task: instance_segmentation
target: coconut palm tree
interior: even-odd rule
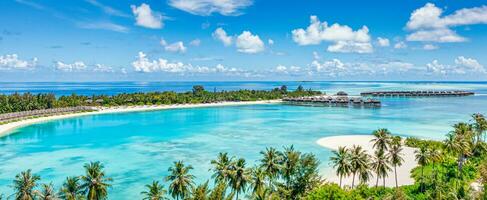
[[[349,158],[350,160],[350,171],[352,174],[353,179],[352,180],[352,189],[353,189],[355,181],[355,177],[356,175],[361,169],[366,168],[366,166],[368,163],[368,157],[366,152],[361,146],[353,145],[353,147],[349,150],[350,154]]]
[[[78,177],[67,177],[60,190],[59,194],[60,198],[67,200],[80,200],[84,198],[82,189],[80,184],[80,180]]]
[[[390,162],[394,169],[395,179],[396,184],[396,188],[398,188],[397,172],[397,168],[398,166],[400,167],[404,161],[404,160],[402,157],[402,149],[400,141],[399,143],[394,143],[389,149],[389,154]]]
[[[192,187],[191,192],[192,196],[189,198],[187,199],[192,200],[207,200],[209,199],[210,191],[208,185],[209,182],[207,181],[203,184],[199,185],[195,187]]]
[[[34,189],[37,185],[37,181],[41,180],[40,179],[40,176],[31,173],[31,172],[30,168],[29,170],[21,172],[21,173],[16,175],[14,180],[13,182],[13,186],[15,193],[15,199],[18,200],[33,200],[34,198]]]
[[[426,146],[423,146],[416,150],[415,151],[415,159],[417,162],[421,167],[421,191],[425,192],[424,191],[424,168],[430,161],[430,157],[428,149],[427,150]]]
[[[280,153],[274,148],[270,147],[272,148],[266,148],[266,151],[261,151],[260,154],[264,157],[259,161],[261,162],[260,167],[263,168],[263,169],[267,176],[269,181],[269,186],[267,187],[271,190],[274,190],[273,189],[272,185],[275,178],[277,178],[279,171],[281,167],[279,163],[281,159]]]
[[[472,154],[472,135],[473,137],[472,127],[470,124],[462,123],[458,123],[453,126],[454,130],[448,134],[445,142],[445,146],[447,150],[458,155],[457,161],[459,173],[461,174],[466,158]]]
[[[367,160],[367,165],[366,165],[359,169],[359,180],[361,184],[363,184],[367,183],[372,175],[371,170],[371,163]],[[367,159],[371,159],[370,158],[370,157],[371,156],[367,155]]]
[[[300,156],[300,152],[296,151],[295,151],[293,146],[289,146],[291,147],[285,147],[281,157],[281,170],[280,170],[282,178],[285,180],[286,184],[286,188],[289,189],[291,184],[292,178],[296,171],[299,163]]]
[[[98,162],[93,162],[84,165],[85,171],[85,175],[81,176],[81,180],[82,184],[81,187],[86,195],[88,200],[98,200],[107,199],[108,195],[108,189],[111,185],[108,183],[112,181],[112,179],[106,176],[104,170],[104,165],[97,161]]]
[[[220,152],[216,160],[212,160],[211,163],[214,167],[211,169],[213,172],[212,178],[214,178],[215,182],[228,181],[230,172],[229,168],[232,162],[233,158],[229,158],[227,153],[226,152],[224,153]]]
[[[253,195],[256,195],[263,192],[262,191],[265,189],[265,183],[266,173],[264,169],[256,166],[257,167],[252,168],[251,171],[250,183],[252,190]]]
[[[485,137],[484,139],[483,137],[487,130],[487,121],[483,115],[479,113],[477,113],[472,115],[473,121],[474,121],[473,126],[474,131],[475,129],[476,141],[477,143],[483,141],[485,141]]]
[[[191,165],[185,166],[183,162],[184,161],[178,161],[173,163],[175,164],[168,169],[169,173],[171,174],[166,177],[166,181],[170,181],[169,190],[169,192],[173,198],[180,199],[178,198],[184,199],[189,196],[190,192],[190,189],[194,183],[193,180],[195,177],[189,173],[193,168]]]
[[[165,190],[163,185],[158,182],[160,181],[153,181],[152,184],[149,184],[145,185],[146,191],[142,191],[141,193],[144,197],[143,196],[143,200],[161,200],[168,199],[164,196],[166,195],[166,190]]]
[[[239,193],[244,192],[245,192],[247,188],[247,184],[248,184],[250,179],[249,175],[249,171],[245,168],[246,162],[245,164],[245,159],[241,158],[240,158],[232,164],[231,170],[231,174],[230,178],[229,183],[232,189],[236,194],[236,200],[238,200]]]
[[[59,199],[53,187],[52,183],[48,184],[42,184],[41,186],[41,190],[39,191],[35,191],[35,193],[37,197],[36,199],[39,200],[59,200]]]
[[[385,179],[388,175],[388,173],[391,169],[389,165],[389,159],[386,154],[382,151],[380,150],[376,150],[375,153],[374,162],[372,163],[372,167],[374,170],[376,174],[377,178],[376,183],[376,187],[378,186],[378,182],[381,177],[383,180],[383,185],[385,188]]]
[[[391,134],[389,130],[387,129],[382,129],[384,128],[380,129],[379,129],[373,132],[374,139],[370,140],[375,144],[373,144],[373,148],[379,151],[386,152],[391,141]]]
[[[347,176],[351,172],[350,155],[349,150],[344,147],[339,147],[337,151],[332,151],[333,155],[334,156],[330,157],[330,161],[335,169],[336,171],[336,175],[339,176],[339,182],[340,188],[342,185],[342,180],[343,176]]]

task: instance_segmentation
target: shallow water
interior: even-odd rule
[[[30,168],[42,177],[44,183],[51,181],[58,187],[67,176],[83,174],[82,164],[91,161],[100,161],[105,164],[107,174],[114,179],[113,186],[110,190],[110,199],[136,199],[144,185],[154,180],[162,180],[173,161],[182,160],[196,167],[193,171],[198,183],[209,178],[210,160],[215,158],[218,152],[226,151],[233,155],[246,158],[251,166],[259,157],[259,151],[271,146],[279,148],[293,144],[299,151],[315,153],[322,162],[321,168],[323,172],[327,171],[330,151],[320,147],[314,142],[321,137],[348,134],[367,134],[378,128],[384,127],[399,135],[424,137],[440,139],[450,130],[450,126],[456,122],[469,119],[469,115],[475,112],[487,112],[486,84],[481,83],[443,84],[380,83],[378,87],[373,83],[364,84],[365,83],[348,83],[347,92],[356,93],[367,90],[408,89],[463,89],[475,91],[481,95],[466,97],[432,98],[384,98],[382,107],[378,109],[370,109],[292,106],[277,104],[165,110],[159,111],[93,115],[41,123],[14,130],[12,135],[0,139],[0,193],[11,194],[11,182],[16,174],[23,170]],[[327,86],[326,91],[334,91]],[[336,91],[340,87],[334,85]]]

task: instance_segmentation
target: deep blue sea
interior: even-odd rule
[[[342,90],[351,94],[358,94],[364,91],[387,90],[465,90],[477,92],[475,96],[438,98],[382,98],[383,107],[376,109],[330,107],[306,107],[275,104],[165,110],[159,111],[94,115],[53,121],[26,126],[12,131],[11,135],[0,139],[0,193],[12,194],[11,184],[14,176],[22,170],[31,169],[42,177],[42,182],[53,182],[58,188],[66,176],[79,175],[83,173],[82,164],[91,161],[101,161],[106,165],[106,174],[115,179],[110,190],[110,199],[140,199],[139,195],[145,185],[154,180],[162,181],[173,161],[181,160],[194,166],[193,174],[197,177],[196,183],[206,181],[210,176],[210,160],[216,158],[217,153],[224,151],[236,156],[246,158],[250,166],[259,158],[259,151],[271,146],[279,148],[293,144],[299,151],[315,153],[322,163],[321,168],[322,173],[327,173],[330,168],[328,161],[331,152],[317,145],[315,140],[327,136],[353,134],[367,134],[378,128],[387,128],[398,135],[440,139],[449,131],[454,123],[469,120],[470,114],[478,112],[487,114],[487,82],[179,82],[175,83],[157,82],[119,82],[117,83],[0,83],[0,93],[27,92],[50,92],[60,95],[75,93],[80,94],[113,94],[131,92],[164,91],[189,91],[193,85],[202,84],[209,90],[270,89],[286,84],[291,90],[301,84],[305,87],[332,93]]]

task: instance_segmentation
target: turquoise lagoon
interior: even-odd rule
[[[487,83],[352,83],[341,83],[352,95],[365,90],[412,89],[464,89],[478,92],[477,96],[442,98],[382,98],[383,106],[378,109],[369,109],[326,107],[308,107],[274,104],[178,109],[142,112],[92,115],[53,121],[31,125],[13,130],[11,135],[0,138],[0,192],[8,195],[12,194],[11,184],[14,176],[22,170],[31,169],[42,177],[42,182],[52,182],[58,188],[66,176],[81,175],[83,171],[82,164],[92,161],[102,161],[105,165],[107,174],[114,179],[113,186],[110,190],[110,199],[137,199],[144,186],[154,180],[162,180],[167,174],[167,170],[173,161],[181,160],[194,166],[193,174],[197,177],[196,183],[206,181],[210,176],[210,160],[216,158],[217,152],[227,152],[238,157],[246,158],[250,167],[260,158],[259,152],[267,147],[280,148],[291,145],[303,152],[313,152],[321,161],[321,173],[328,173],[330,169],[328,158],[332,152],[317,145],[315,140],[327,136],[353,134],[367,134],[378,128],[388,128],[395,134],[440,139],[450,130],[451,125],[459,121],[469,120],[469,115],[476,112],[487,113]],[[322,87],[324,91],[336,91],[341,86],[332,84],[334,88]]]

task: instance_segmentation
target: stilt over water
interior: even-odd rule
[[[283,98],[283,102],[295,105],[299,105],[322,106],[331,106],[346,107],[350,106],[357,107],[380,107],[382,103],[378,100],[374,99],[367,98],[369,99],[364,99],[360,97],[337,96],[313,96],[309,97],[305,97]]]
[[[362,91],[361,96],[365,96],[384,97],[438,97],[457,96],[468,96],[476,94],[474,92],[464,91],[377,91],[375,92],[363,92]]]

